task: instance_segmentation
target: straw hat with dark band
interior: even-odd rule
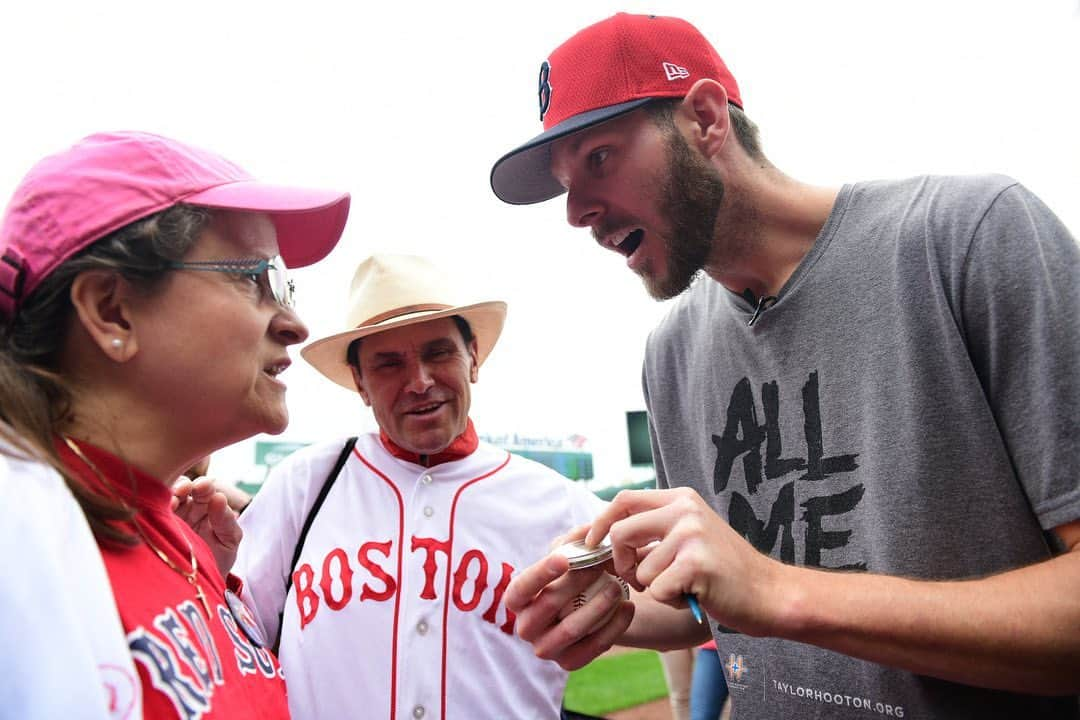
[[[493,348],[502,330],[506,313],[506,303],[502,301],[466,303],[462,292],[455,287],[449,274],[420,256],[380,254],[369,257],[358,266],[350,288],[346,325],[350,329],[310,343],[300,352],[304,359],[329,379],[350,390],[357,390],[346,357],[349,344],[355,340],[379,332],[412,324],[458,315],[468,322],[477,341],[479,365],[483,363]]]

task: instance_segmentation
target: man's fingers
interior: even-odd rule
[[[554,660],[566,669],[575,669],[585,664],[609,648],[625,631],[633,617],[634,611],[633,603],[624,600],[622,587],[610,580],[603,589],[582,605],[571,610],[565,604],[563,612],[569,611],[559,622],[551,626],[541,637],[534,641],[534,650],[538,657]]]
[[[607,507],[593,521],[585,540],[588,545],[595,546],[608,534],[612,525],[634,513],[635,502],[630,496],[634,493],[639,493],[644,491],[631,491],[625,490],[619,492]]]
[[[611,526],[618,522],[641,513],[666,506],[678,500],[684,494],[679,490],[624,490],[619,492],[605,510],[595,518],[586,539],[587,544],[595,545],[610,532]]]
[[[211,478],[203,476],[191,481],[191,489],[190,493],[193,498],[198,501],[208,501],[216,493],[220,492],[215,487],[214,482]]]
[[[639,513],[621,520],[611,530],[612,555],[615,573],[629,582],[635,589],[641,591],[649,581],[641,576],[638,569],[642,561],[656,544],[668,536],[680,518],[680,513],[677,507],[670,505]]]
[[[192,481],[183,476],[174,482],[172,488],[173,496],[177,498],[184,499],[188,498],[192,489]]]
[[[560,608],[560,615],[565,614],[545,635],[534,644],[537,655],[548,658],[556,658],[565,648],[578,642],[596,631],[598,625],[609,619],[623,598],[621,587],[609,577],[602,591],[597,593],[580,606],[576,607],[580,593],[569,595]],[[594,572],[595,579],[588,581],[588,588],[604,575]]]
[[[651,543],[643,557],[639,555],[639,562],[636,572],[636,576],[643,585],[649,587],[654,594],[653,584],[657,577],[669,567],[675,558],[675,544],[670,542]]]
[[[504,595],[504,604],[509,610],[518,613],[528,606],[537,595],[551,583],[566,574],[569,569],[569,560],[561,554],[552,554],[524,570],[512,580]]]
[[[581,593],[601,575],[601,570],[596,567],[566,573],[546,586],[518,613],[515,622],[515,631],[522,639],[534,644],[549,634],[553,628],[557,628],[559,615],[571,607],[575,597]],[[568,636],[558,638],[552,642],[561,647],[577,641],[580,637]]]
[[[634,616],[634,604],[628,601],[620,601],[620,605],[610,621],[602,628],[595,633],[568,647],[564,650],[557,660],[558,664],[567,671],[579,669],[612,647],[628,628]]]
[[[208,516],[215,533],[221,541],[233,548],[237,548],[244,534],[238,522],[236,513],[229,507],[226,496],[219,492],[214,495],[208,507]]]
[[[620,521],[612,531],[612,545],[621,545],[632,548],[636,551],[651,544],[665,539],[680,520],[690,515],[692,510],[689,502],[681,500],[639,512]]]
[[[205,517],[205,506],[194,502],[190,498],[184,499],[174,498],[176,504],[173,512],[187,523],[193,527],[201,520]]]
[[[561,582],[557,589],[543,594],[537,601],[545,606],[544,617],[526,615],[517,617],[519,621],[525,620],[525,625],[519,628],[519,635],[533,643],[537,656],[548,659],[558,659],[565,649],[596,633],[599,625],[609,618],[623,598],[621,588],[615,581],[609,581],[603,589],[579,607],[575,607],[576,599],[603,576],[602,571],[591,569],[571,572],[565,582]],[[530,626],[532,619],[537,622]]]
[[[549,546],[549,551],[552,551],[561,546],[567,543],[584,538],[589,529],[590,525],[580,525],[553,539]]]

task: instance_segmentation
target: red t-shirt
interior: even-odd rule
[[[208,601],[212,615],[209,619],[189,580],[162,561],[144,541],[133,547],[100,547],[115,596],[119,613],[142,684],[144,715],[148,718],[285,720],[289,717],[284,683],[277,660],[268,650],[255,647],[235,621],[225,598],[226,586],[208,546],[170,507],[171,491],[165,484],[102,450],[79,441],[76,445],[111,485],[111,490],[136,511],[141,532],[178,567],[190,572],[192,550],[198,563],[198,582]],[[100,488],[98,474],[61,441],[57,446],[65,465],[91,487]]]

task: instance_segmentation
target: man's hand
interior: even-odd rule
[[[174,482],[172,504],[174,511],[200,535],[211,549],[223,578],[229,573],[235,560],[242,533],[236,514],[230,507],[225,494],[216,488],[212,478],[203,477],[193,480],[183,477]]]
[[[704,609],[722,624],[747,634],[762,635],[769,631],[778,612],[775,594],[768,589],[783,570],[782,565],[760,553],[738,534],[692,489],[622,491],[594,521],[585,540],[593,545],[609,533],[613,549],[613,570],[639,592],[647,588],[652,598],[673,608],[686,608],[685,595],[694,594]]]
[[[623,600],[622,591],[614,582],[580,608],[559,619],[560,612],[572,606],[575,598],[597,579],[603,570],[600,566],[569,572],[569,559],[558,553],[553,553],[522,571],[510,584],[504,596],[505,606],[516,614],[516,632],[521,638],[534,645],[535,655],[555,661],[567,671],[580,668],[610,648],[629,626],[634,614],[634,603]],[[593,628],[610,613],[607,623]]]

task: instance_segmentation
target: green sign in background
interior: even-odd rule
[[[268,468],[272,467],[293,452],[307,446],[309,443],[277,441],[257,441],[255,447],[255,463],[259,465],[263,465]]]
[[[513,453],[540,463],[573,480],[585,480],[594,478],[592,453],[580,452],[509,449]]]
[[[255,448],[255,464],[264,467],[268,470],[290,454],[308,445],[308,443],[281,441],[256,441]],[[262,485],[261,479],[259,483],[245,482],[238,482],[237,487],[250,494],[255,494]]]

